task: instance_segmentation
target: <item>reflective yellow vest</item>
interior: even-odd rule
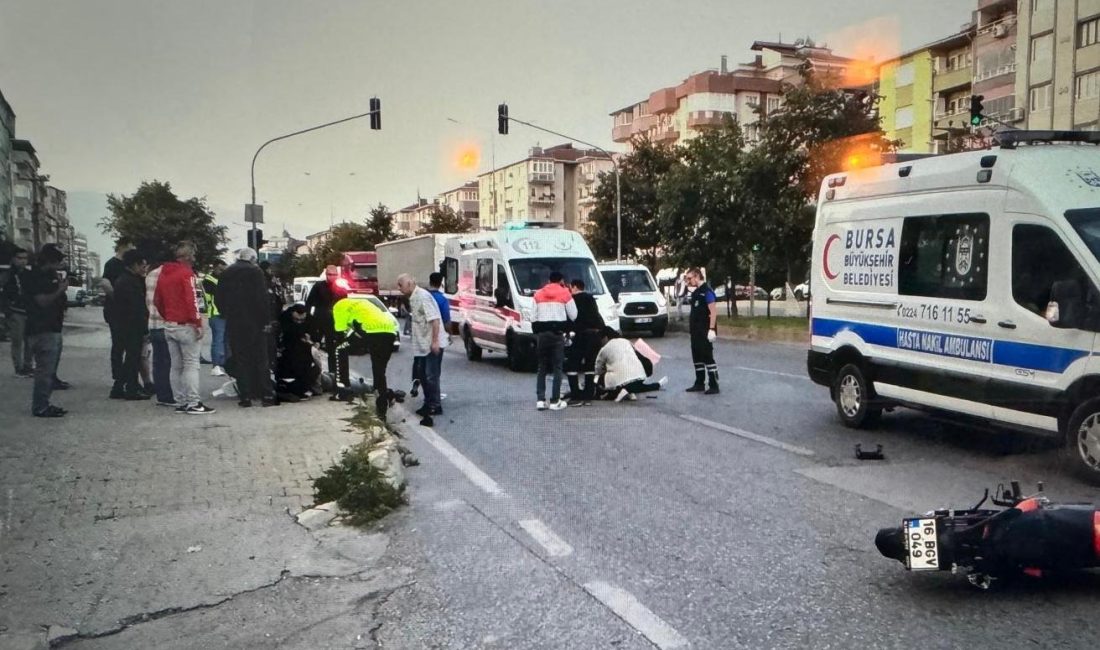
[[[208,281],[217,287],[218,283],[218,278],[206,273],[200,281],[200,285],[206,308],[206,315],[209,317],[218,317],[220,314],[214,300],[214,294],[206,292],[205,282]]]
[[[353,322],[358,322],[364,333],[397,333],[397,327],[391,315],[385,312],[366,300],[345,298],[338,301],[333,307],[333,318],[335,332],[345,332],[351,329]]]

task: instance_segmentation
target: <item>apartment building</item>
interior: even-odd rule
[[[0,229],[10,241],[15,241],[12,175],[11,171],[12,159],[12,142],[15,137],[15,113],[0,91]]]
[[[415,235],[425,221],[427,214],[430,209],[428,199],[418,198],[417,202],[400,209],[394,213],[394,224],[395,232],[403,237],[407,237]]]
[[[577,160],[575,188],[576,218],[576,229],[583,232],[589,222],[596,203],[596,190],[600,187],[602,177],[603,182],[614,183],[613,174],[615,166],[614,162],[605,157],[585,156]]]
[[[73,232],[67,213],[67,193],[53,186],[46,186],[45,199],[41,213],[42,217],[39,229],[42,243],[57,243],[63,251],[70,251]]]
[[[89,267],[89,256],[88,245],[86,236],[81,233],[74,233],[71,241],[69,266],[72,272],[85,281],[85,286],[89,273],[95,273]]]
[[[1018,30],[1020,43],[1016,51],[1017,74],[1015,81],[1015,94],[1019,103],[1027,109],[1027,129],[1079,129],[1096,130],[1100,121],[1100,0],[1078,0],[1074,2],[1050,0],[1019,0]]]
[[[13,139],[12,143],[11,164],[12,200],[13,242],[20,247],[30,250],[36,250],[45,241],[41,237],[39,220],[41,207],[40,203],[44,201],[45,185],[39,173],[40,164],[34,146],[27,140]]]
[[[478,230],[480,209],[479,196],[480,190],[478,180],[467,182],[461,186],[444,192],[437,197],[436,202],[443,207],[449,207],[457,214],[466,218],[470,223],[472,230]]]
[[[720,125],[727,116],[733,116],[745,129],[746,137],[751,144],[757,137],[753,126],[759,119],[759,113],[777,110],[781,105],[785,85],[795,85],[801,81],[800,70],[807,65],[819,76],[843,81],[854,60],[834,55],[829,48],[818,46],[811,41],[804,39],[792,44],[758,41],[753,43],[751,50],[757,53],[753,61],[729,71],[725,55],[719,69],[692,74],[678,85],[657,90],[646,99],[611,113],[612,121],[612,139],[630,149],[633,138],[641,136],[658,143],[675,145],[695,137],[708,128]]]
[[[1000,122],[1015,126],[1023,122],[1024,112],[1019,106],[1016,95],[1017,61],[1019,24],[1016,0],[979,0],[973,23],[975,31],[973,47],[974,75],[972,93],[984,97],[984,114]],[[968,103],[964,110],[969,111]]]
[[[580,169],[595,170],[602,166],[609,170],[614,164],[607,154],[598,151],[577,149],[570,143],[547,148],[534,147],[527,158],[478,176],[480,228],[489,230],[498,229],[508,222],[527,222],[557,224],[574,231],[583,227],[579,205],[580,185],[585,188],[586,196],[593,191],[593,185],[598,179],[598,172],[589,180]]]

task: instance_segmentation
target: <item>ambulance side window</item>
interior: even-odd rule
[[[444,281],[444,292],[448,294],[453,294],[457,293],[458,289],[459,264],[457,259],[448,257],[444,261],[443,265]]]
[[[492,259],[480,259],[477,261],[476,278],[476,291],[477,295],[486,296],[493,296],[494,265]]]
[[[1055,283],[1069,280],[1086,283],[1087,275],[1056,231],[1043,225],[1019,224],[1014,227],[1012,243],[1012,290],[1015,303],[1043,317],[1051,297],[1051,290]]]
[[[944,215],[905,218],[899,252],[899,293],[903,295],[970,300],[984,300],[987,289],[989,217],[984,214]]]
[[[496,267],[497,284],[495,296],[497,301],[498,306],[503,307],[514,308],[509,284],[505,269],[503,265],[498,264]]]

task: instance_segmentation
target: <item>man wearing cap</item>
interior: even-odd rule
[[[32,414],[36,417],[60,418],[66,414],[66,410],[50,404],[50,398],[55,386],[55,374],[61,353],[63,321],[67,304],[66,295],[67,285],[61,271],[65,256],[55,244],[44,244],[39,253],[36,265],[26,276],[25,292],[27,297],[26,337],[35,362],[35,370],[32,400]]]

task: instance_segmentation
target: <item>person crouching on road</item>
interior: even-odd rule
[[[574,338],[571,345],[565,352],[565,367],[570,389],[568,405],[573,407],[591,404],[596,385],[594,368],[595,358],[600,348],[601,335],[605,325],[594,297],[585,291],[586,287],[583,279],[573,279],[569,285],[577,311],[577,316],[573,323]],[[580,376],[583,372],[584,378],[584,387],[580,388]]]
[[[555,271],[550,273],[548,283],[534,294],[535,309],[533,331],[537,337],[538,372],[536,385],[538,410],[560,410],[566,408],[567,404],[559,398],[563,373],[564,350],[565,346],[564,333],[568,331],[577,317],[577,306],[569,289],[565,287],[562,274]],[[552,399],[548,406],[546,399],[546,375],[552,373]]]
[[[349,355],[370,354],[374,389],[376,393],[376,413],[381,418],[385,418],[392,395],[387,383],[386,372],[397,335],[397,329],[390,315],[367,301],[341,296],[334,305],[332,311],[334,328],[338,342],[336,347],[337,389],[333,399],[349,398],[351,391]]]
[[[667,377],[663,377],[656,383],[646,383],[647,372],[637,352],[628,340],[620,337],[616,331],[610,328],[605,328],[600,335],[601,348],[595,360],[595,373],[601,377],[604,385],[609,391],[616,394],[615,402],[628,398],[635,401],[637,394],[657,391],[667,384]]]
[[[192,243],[182,242],[175,249],[176,261],[166,263],[162,266],[154,294],[154,305],[164,322],[165,338],[169,348],[171,371],[170,382],[173,389],[177,413],[200,415],[214,413],[214,409],[203,404],[200,399],[199,361],[203,327],[198,305],[198,295],[193,266],[195,258],[195,249]]]
[[[686,392],[704,392],[708,395],[719,394],[718,371],[713,352],[713,343],[716,339],[717,323],[717,309],[715,293],[704,280],[700,268],[692,268],[687,273],[687,283],[691,289],[689,323],[691,349],[695,372],[695,382]],[[705,386],[709,379],[709,387]]]
[[[276,391],[280,400],[293,402],[309,398],[320,373],[320,369],[314,361],[312,351],[312,342],[306,324],[306,307],[300,304],[294,304],[285,309],[280,317],[280,343],[278,360],[276,364]]]
[[[243,408],[251,407],[254,400],[259,399],[264,407],[279,405],[270,372],[268,337],[271,331],[272,305],[269,299],[267,278],[256,263],[257,251],[246,247],[237,251],[237,261],[221,273],[215,295],[216,307],[226,322],[229,363],[233,369],[231,373],[237,381],[239,406]]]
[[[149,315],[145,300],[146,296],[145,276],[148,270],[146,256],[136,248],[125,252],[122,257],[123,269],[113,283],[114,297],[113,327],[122,350],[122,361],[119,377],[122,383],[122,399],[133,401],[147,400],[151,396],[143,390],[139,382],[145,342],[147,340]]]
[[[411,325],[411,345],[414,356],[414,364],[418,364],[423,371],[419,373],[424,389],[424,405],[415,412],[423,418],[420,423],[424,426],[434,426],[432,416],[442,414],[439,383],[443,350],[446,344],[446,334],[438,304],[432,294],[418,286],[414,278],[408,274],[401,274],[397,280],[398,289],[409,299]]]

